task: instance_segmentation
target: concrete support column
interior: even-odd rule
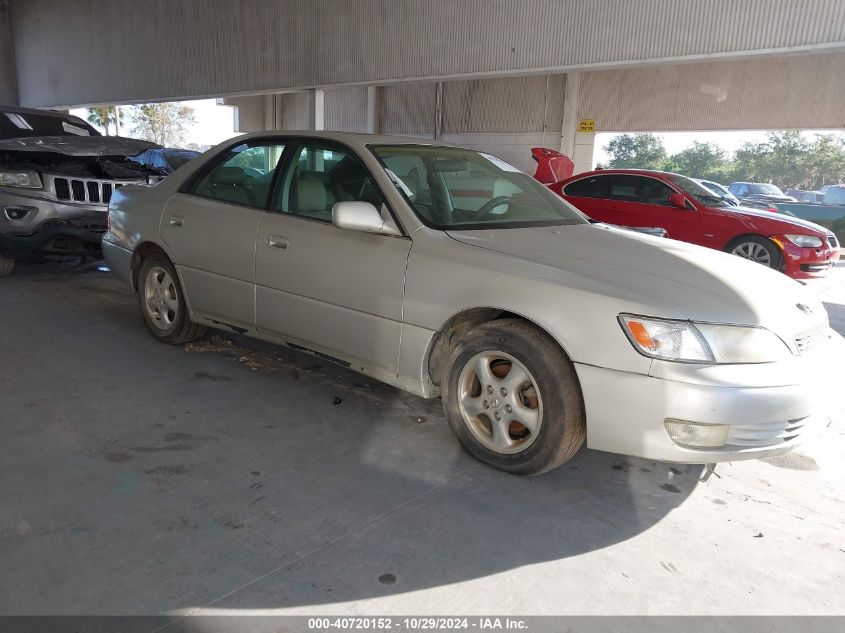
[[[576,132],[573,145],[573,151],[569,155],[572,159],[574,163],[574,173],[577,174],[583,172],[592,170],[594,165],[595,133],[580,133]]]
[[[309,89],[306,91],[307,97],[308,123],[308,128],[312,130],[325,130],[324,91],[319,89]]]
[[[263,97],[263,130],[271,130],[276,129],[276,98],[274,94],[265,94]]]
[[[572,158],[574,153],[575,137],[578,128],[579,118],[578,108],[580,93],[580,72],[571,72],[566,74],[565,78],[564,97],[562,121],[560,151],[564,154]]]
[[[9,20],[9,11],[7,2],[0,2],[0,103],[13,106],[19,104],[17,83],[16,64]]]
[[[377,86],[367,86],[367,100],[366,129],[366,133],[377,134],[380,132],[379,122],[381,88]]]

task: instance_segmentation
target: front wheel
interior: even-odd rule
[[[781,255],[776,245],[770,240],[766,238],[758,236],[746,236],[732,243],[726,250],[730,253],[774,269],[779,270],[781,266]]]
[[[190,322],[186,301],[175,269],[167,257],[155,252],[144,259],[139,275],[138,292],[140,308],[147,327],[154,336],[161,341],[173,344],[181,344],[197,339],[205,333],[206,327]]]
[[[451,428],[467,451],[482,462],[513,474],[532,475],[552,470],[572,458],[583,443],[586,434],[583,402],[574,367],[553,340],[527,322],[516,319],[505,319],[487,323],[470,332],[454,349],[447,360],[441,383],[444,409]]]

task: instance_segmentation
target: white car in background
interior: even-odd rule
[[[481,461],[514,474],[537,474],[570,460],[585,440],[591,448],[674,462],[705,463],[765,456],[789,450],[812,430],[827,426],[840,390],[836,383],[843,342],[829,327],[824,307],[804,286],[768,268],[720,252],[588,222],[580,212],[532,178],[490,154],[410,139],[336,133],[283,131],[245,135],[214,148],[153,188],[125,187],[113,195],[103,249],[109,268],[138,293],[140,310],[151,333],[161,341],[180,344],[202,335],[206,327],[235,331],[309,352],[423,397],[441,396],[448,421],[463,446]]]

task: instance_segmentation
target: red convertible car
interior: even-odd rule
[[[839,243],[832,232],[816,224],[790,216],[730,205],[712,192],[685,176],[665,172],[628,169],[610,169],[582,173],[549,185],[551,189],[593,219],[612,224],[634,227],[664,227],[670,238],[725,251],[782,271],[794,279],[823,276],[839,259]],[[543,159],[538,157],[538,172]]]

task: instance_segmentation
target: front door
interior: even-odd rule
[[[370,375],[396,375],[400,340],[405,269],[412,241],[407,237],[373,234],[341,229],[331,223],[333,203],[349,200],[370,202],[389,217],[389,212],[383,196],[364,166],[351,149],[325,141],[305,140],[292,150],[288,165],[279,180],[271,210],[261,222],[256,248],[256,308],[258,328],[288,343],[327,355],[338,362]]]
[[[609,207],[617,218],[616,224],[634,227],[660,227],[666,229],[669,238],[694,243],[700,243],[702,238],[701,233],[699,212],[694,208],[681,209],[672,205],[669,201],[670,194],[677,192],[661,180],[652,177],[626,174],[609,174]]]
[[[161,235],[170,252],[181,279],[188,303],[196,315],[227,325],[250,328],[255,326],[254,291],[255,240],[261,220],[265,214],[272,178],[283,149],[280,144],[263,141],[239,144],[224,154],[192,183],[186,191],[175,194],[168,203],[161,220]]]

